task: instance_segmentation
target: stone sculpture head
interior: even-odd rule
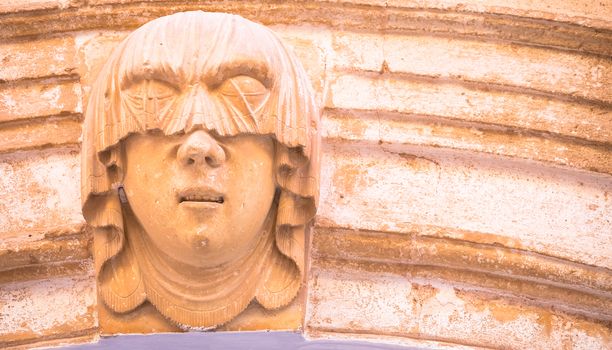
[[[253,299],[269,310],[289,304],[299,290],[304,272],[305,231],[315,212],[318,192],[319,115],[308,79],[298,61],[268,28],[234,15],[193,11],[159,18],[144,25],[127,37],[114,51],[94,84],[86,113],[82,158],[82,183],[83,215],[94,230],[94,254],[99,292],[105,304],[114,312],[126,314],[148,300],[167,318],[179,325],[191,327],[214,327],[235,318]]]

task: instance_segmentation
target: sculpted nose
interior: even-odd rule
[[[186,166],[201,166],[206,165],[210,167],[217,167],[223,164],[227,158],[224,150],[215,139],[207,132],[203,130],[197,130],[189,135],[183,144],[178,148],[177,157],[180,163]]]

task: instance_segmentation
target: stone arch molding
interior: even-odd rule
[[[95,82],[86,111],[82,155],[82,205],[84,217],[94,230],[94,255],[98,289],[102,300],[115,313],[129,313],[147,300],[165,317],[180,326],[191,328],[212,328],[227,322],[242,312],[254,300],[268,310],[281,308],[293,300],[301,287],[304,273],[305,233],[316,211],[319,182],[319,112],[310,83],[298,60],[268,28],[235,15],[192,11],[159,18],[140,27],[115,48]]]

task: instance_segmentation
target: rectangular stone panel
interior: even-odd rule
[[[11,154],[0,155],[0,192],[2,196],[0,203],[0,241],[5,249],[8,244],[18,248],[20,241],[38,241],[48,232],[58,228],[84,223],[80,207],[80,159],[78,149],[73,147],[39,151],[24,151]]]
[[[0,45],[0,81],[11,81],[30,78],[40,78],[53,76],[74,74],[77,67],[76,53],[74,40],[70,35],[65,37],[34,40],[27,40],[9,43]]]
[[[97,324],[95,280],[93,274],[93,264],[89,262],[83,275],[4,284],[0,285],[0,347],[14,346],[54,339],[61,339],[87,336],[92,340]]]
[[[327,140],[323,148],[321,179],[321,197],[317,220],[319,225],[390,232],[409,232],[413,224],[434,226],[478,232],[498,238],[497,243],[507,245],[512,242],[514,247],[597,266],[612,268],[612,258],[609,253],[612,181],[608,175],[538,165],[533,163],[441,148],[366,142],[346,142]],[[451,237],[478,242],[478,236],[460,235]]]
[[[549,132],[601,142],[612,142],[611,129],[603,126],[612,124],[612,110],[600,106],[560,100],[538,95],[511,91],[497,90],[434,79],[419,79],[405,78],[391,74],[347,75],[338,76],[331,84],[330,98],[325,106],[337,108],[392,111],[441,117]]]
[[[43,118],[28,122],[20,122],[0,127],[0,154],[20,150],[40,148],[78,143],[81,135],[81,123],[73,118]]]
[[[47,80],[37,81],[19,84],[6,84],[0,87],[0,122],[4,122],[31,118],[41,116],[49,116],[61,114],[78,113],[82,113],[81,88],[79,82],[51,79]]]
[[[92,242],[92,236],[84,224],[73,224],[42,229],[38,231],[24,231],[6,235],[0,244],[0,284],[9,281],[36,279],[41,276],[45,277],[70,271],[72,267],[59,267],[65,263],[72,263],[92,258],[89,249]]]

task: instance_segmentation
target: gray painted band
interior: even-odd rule
[[[360,341],[332,340],[305,340],[301,334],[292,332],[205,332],[171,333],[144,335],[123,335],[108,337],[103,337],[96,343],[66,346],[61,348],[67,350],[99,350],[103,349],[148,350],[176,349],[195,350],[221,349],[232,350],[283,350],[288,349],[313,350],[416,350],[416,348],[405,347],[397,345],[382,344]]]

